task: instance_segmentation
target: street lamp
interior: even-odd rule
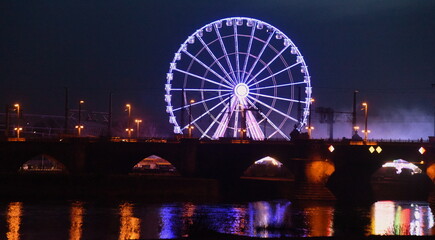
[[[17,124],[16,122],[17,127],[13,129],[16,131],[17,131],[17,138],[19,138],[19,132],[23,129],[20,126],[20,104],[16,103],[17,104],[14,104],[15,109],[17,112]]]
[[[84,128],[84,126],[82,125],[76,125],[75,128],[76,128],[78,132],[78,136],[80,137],[81,136],[81,132]]]
[[[17,102],[16,104],[14,104],[15,109],[16,107],[17,115],[17,119],[21,118],[20,117],[20,106]]]
[[[128,136],[128,142],[130,142],[132,132],[135,131],[131,128],[126,128],[125,131],[127,132]]]
[[[361,110],[364,110],[365,114],[365,120],[364,137],[364,141],[367,141],[368,137],[368,132],[369,134],[368,127],[368,104],[365,102],[362,103],[363,109]]]
[[[311,98],[310,101],[309,117],[308,118],[308,127],[305,128],[308,130],[308,138],[311,139],[312,135],[312,131],[314,128],[311,123],[312,104],[315,102],[315,99]]]
[[[188,134],[189,136],[187,137],[191,138],[192,136],[192,131],[194,128],[192,125],[192,104],[196,102],[194,101],[196,100],[192,99],[189,102],[189,121]]]
[[[132,108],[131,104],[126,104],[125,106],[128,113],[127,127],[126,131],[128,132],[128,140],[130,143],[132,129],[131,128],[131,108]]]
[[[17,139],[21,138],[20,137],[20,133],[22,130],[22,128],[21,127],[17,127],[13,129],[17,132]]]
[[[81,114],[82,104],[84,104],[84,101],[82,100],[79,101],[78,109],[79,113],[78,111],[78,124],[79,125],[75,126],[78,132],[78,136],[81,136],[81,131],[84,127],[81,123]]]
[[[141,122],[142,124],[142,120],[140,119],[135,119],[135,122],[137,126],[137,135],[136,133],[137,137],[138,139],[139,137],[139,126]]]

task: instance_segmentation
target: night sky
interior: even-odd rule
[[[435,0],[413,0],[295,1],[291,0],[247,1],[152,0],[130,1],[49,1],[36,3],[32,1],[3,1],[0,6],[0,106],[17,102],[22,104],[24,113],[63,115],[65,86],[69,88],[70,108],[75,108],[80,98],[85,100],[85,108],[92,111],[107,112],[109,92],[113,92],[113,109],[115,117],[125,114],[123,107],[127,102],[132,104],[134,115],[158,126],[161,132],[169,134],[172,128],[165,111],[164,93],[165,75],[168,70],[170,61],[182,42],[197,29],[212,21],[225,17],[242,16],[257,18],[273,25],[290,37],[302,52],[310,70],[315,107],[329,107],[338,112],[352,112],[353,90],[359,90],[358,103],[365,101],[369,102],[372,138],[426,138],[434,133],[435,88],[431,88],[435,81]],[[345,114],[336,114],[335,137],[350,136],[350,124]],[[319,124],[314,137],[327,137],[324,124]],[[359,121],[362,125],[362,111],[359,111]]]

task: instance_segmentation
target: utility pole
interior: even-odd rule
[[[353,135],[357,134],[357,129],[356,122],[357,124],[356,113],[356,96],[358,92],[358,90],[355,90],[353,96],[353,104],[352,121],[352,132],[351,139]]]
[[[5,130],[4,134],[6,138],[7,137],[9,136],[9,115],[10,105],[8,104],[6,104],[5,111]]]
[[[108,137],[111,138],[112,119],[112,92],[110,92],[109,95],[109,101],[108,122],[108,127],[107,131],[108,133]]]
[[[68,132],[68,116],[69,112],[68,105],[68,89],[69,88],[65,87],[65,101],[64,112],[65,110],[64,117],[64,134],[66,135]]]

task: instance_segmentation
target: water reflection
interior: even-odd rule
[[[276,235],[272,233],[272,230],[285,230],[291,228],[290,215],[290,202],[286,201],[278,202],[270,202],[260,201],[260,202],[249,203],[249,208],[250,230],[249,235],[253,235],[265,238]]]
[[[430,207],[427,202],[404,202],[380,201],[372,205],[372,234],[379,235],[429,235],[433,233],[431,229],[434,225],[434,217]]]
[[[70,240],[80,240],[82,237],[82,230],[83,220],[84,210],[83,203],[81,202],[73,202],[71,206],[70,221],[71,221],[70,234]]]
[[[133,210],[133,204],[129,203],[122,203],[119,208],[120,220],[119,240],[130,239],[139,239],[140,237],[140,219],[136,217],[134,217]]]
[[[9,240],[18,240],[30,235],[39,239],[68,239],[72,240],[91,239],[165,239],[187,237],[194,233],[201,234],[212,231],[223,233],[265,238],[275,237],[307,237],[340,235],[344,236],[385,235],[434,235],[434,217],[428,203],[424,202],[399,202],[387,201],[377,202],[371,206],[358,207],[345,205],[341,206],[330,203],[302,202],[283,201],[264,201],[236,204],[205,204],[183,203],[161,204],[139,204],[127,203],[103,205],[79,202],[69,202],[48,204],[12,202],[7,204],[2,215],[6,221],[0,228],[7,230],[0,236]]]
[[[8,207],[7,212],[7,217],[6,215],[8,227],[8,231],[6,234],[7,239],[10,240],[19,240],[20,238],[20,229],[22,213],[22,203],[20,202],[11,202]]]
[[[307,237],[328,236],[332,236],[334,232],[333,230],[333,226],[334,208],[330,206],[312,206],[304,208],[304,215],[306,216],[307,228]]]

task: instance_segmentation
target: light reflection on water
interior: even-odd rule
[[[434,221],[434,217],[431,209],[428,203],[424,202],[404,202],[380,201],[372,205],[372,234],[377,235],[430,235],[433,233]]]
[[[145,204],[126,202],[116,204],[102,205],[76,201],[42,205],[34,203],[11,202],[6,204],[1,204],[3,210],[0,215],[6,225],[0,229],[7,229],[4,233],[0,233],[0,239],[17,240],[27,239],[24,236],[37,236],[43,239],[66,239],[68,235],[70,240],[91,239],[123,239],[156,238],[174,238],[187,236],[192,233],[199,233],[210,230],[222,233],[261,237],[300,236],[331,236],[335,234],[354,233],[353,229],[367,229],[366,233],[362,232],[357,234],[392,235],[434,235],[434,216],[428,202],[403,202],[383,201],[374,203],[368,211],[353,210],[348,211],[336,207],[332,204],[306,203],[292,203],[288,201],[262,201],[239,204],[203,204],[183,203],[161,204]],[[370,221],[355,221],[355,212],[364,212],[366,216],[359,216]],[[348,226],[354,224],[362,226]],[[43,227],[48,224],[52,227]]]
[[[11,202],[8,207],[7,212],[7,219],[8,231],[6,234],[6,236],[8,240],[19,240],[20,238],[20,229],[22,213],[22,203],[18,202]]]
[[[71,220],[70,235],[70,240],[78,240],[82,239],[82,230],[83,220],[84,210],[83,203],[81,202],[73,202],[71,205],[70,222]]]

